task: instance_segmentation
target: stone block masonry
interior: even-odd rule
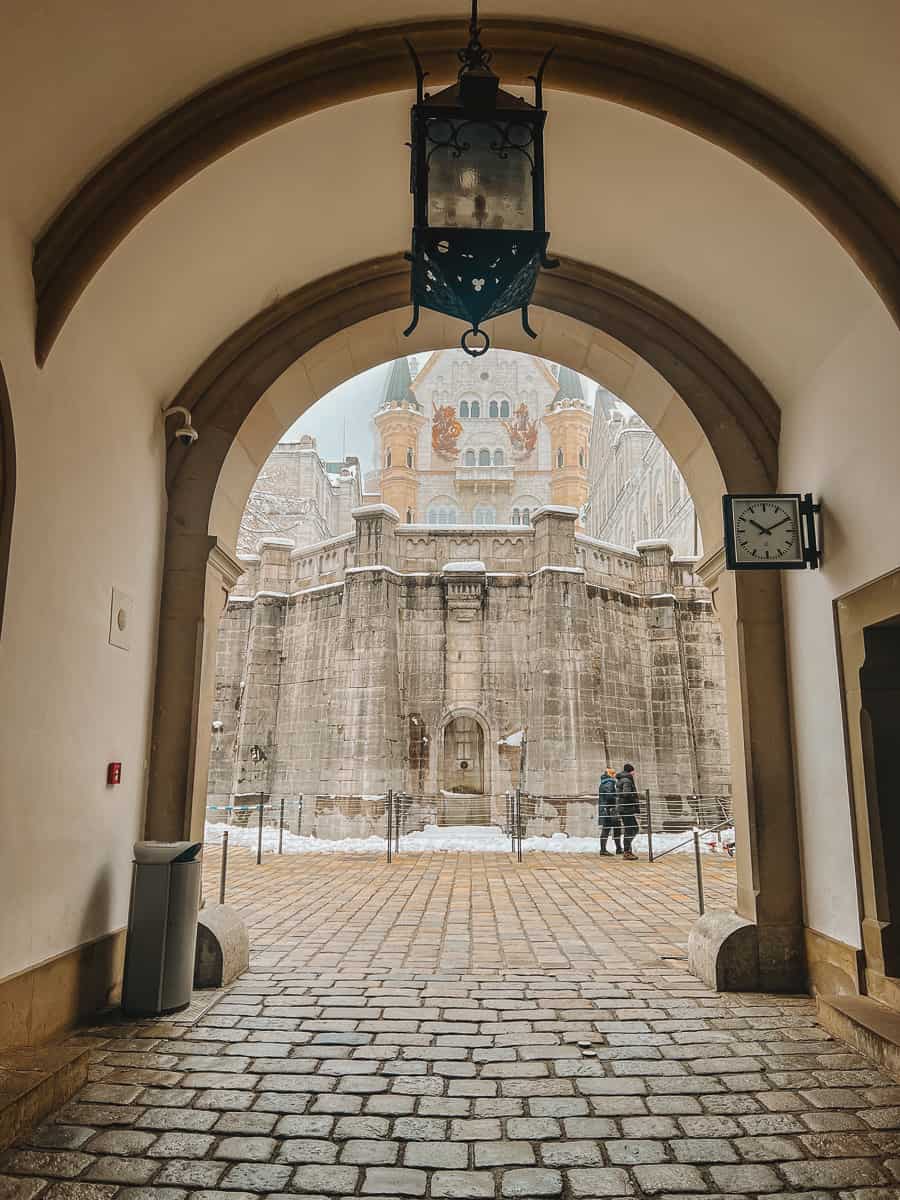
[[[665,796],[727,795],[729,774],[721,633],[708,596],[692,573],[693,561],[674,559],[667,545],[649,542],[633,553],[576,534],[574,509],[547,507],[534,514],[531,528],[402,526],[389,506],[371,505],[354,512],[355,536],[292,552],[280,540],[263,541],[227,606],[220,625],[214,718],[220,729],[210,756],[210,804],[240,803],[239,797],[303,798],[302,833],[363,835],[381,829],[387,788],[424,798],[422,816],[440,820],[451,806],[457,822],[497,819],[504,792],[519,785],[557,805],[560,828],[591,825],[583,811],[605,766],[634,762],[640,787]]]

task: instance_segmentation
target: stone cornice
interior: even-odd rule
[[[226,588],[231,589],[245,572],[247,568],[247,564],[239,559],[236,553],[215,537],[209,537],[208,563],[221,577]]]

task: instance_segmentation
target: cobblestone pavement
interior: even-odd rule
[[[694,856],[672,853],[655,863],[625,863],[621,859],[539,852],[526,854],[520,866],[511,855],[438,853],[402,855],[389,865],[381,855],[266,855],[260,868],[251,852],[230,851],[226,901],[238,907],[250,927],[257,965],[370,966],[429,969],[594,967],[601,961],[608,969],[658,963],[661,957],[683,958],[690,928],[698,914]],[[707,907],[734,908],[735,864],[725,856],[703,856]],[[214,847],[206,862],[205,893],[217,897],[220,850]]]
[[[596,930],[584,928],[594,903],[575,902],[572,881],[595,879],[596,866],[568,862],[528,866],[516,891],[505,867],[471,861],[411,864],[373,888],[365,861],[346,866],[347,896],[334,898],[342,864],[302,863],[324,886],[303,885],[308,912],[293,905],[293,920],[314,929],[317,914],[334,933],[304,949],[282,915],[280,890],[259,891],[264,874],[273,882],[285,867],[256,873],[256,883],[235,878],[234,900],[245,904],[253,927],[269,931],[249,973],[227,992],[197,995],[188,1012],[158,1022],[114,1023],[95,1030],[93,1078],[77,1097],[0,1162],[0,1200],[256,1200],[258,1196],[484,1198],[732,1197],[756,1200],[779,1193],[815,1200],[896,1200],[900,1193],[900,1087],[818,1027],[807,998],[714,994],[686,973],[682,963],[646,957],[632,963],[606,927],[617,917],[604,907],[595,911]],[[430,955],[472,959],[483,936],[494,947],[492,964],[429,967],[414,961],[416,938],[431,933],[427,899],[446,873],[466,899],[444,906],[443,926],[479,919],[472,942],[457,946],[436,929]],[[516,913],[521,937],[542,925],[533,912],[550,895],[555,909],[542,917],[552,944],[518,967],[499,953],[501,923]],[[602,864],[622,879],[623,919],[636,920],[624,864]],[[336,947],[342,906],[355,931]],[[481,872],[494,879],[492,907],[483,896]],[[415,889],[430,870],[436,877],[418,903]],[[644,957],[653,942],[632,931]],[[390,925],[404,925],[404,938],[393,943]],[[619,957],[603,959],[608,944]]]

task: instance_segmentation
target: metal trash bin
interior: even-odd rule
[[[155,1016],[185,1009],[191,1001],[201,881],[201,864],[197,857],[203,843],[186,841],[169,843],[145,841],[134,844],[134,864],[125,955],[122,1008],[128,1016]]]

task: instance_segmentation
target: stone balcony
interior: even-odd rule
[[[499,490],[510,490],[514,482],[514,468],[508,465],[492,466],[457,467],[455,475],[457,486],[472,489],[477,492],[493,492]]]

